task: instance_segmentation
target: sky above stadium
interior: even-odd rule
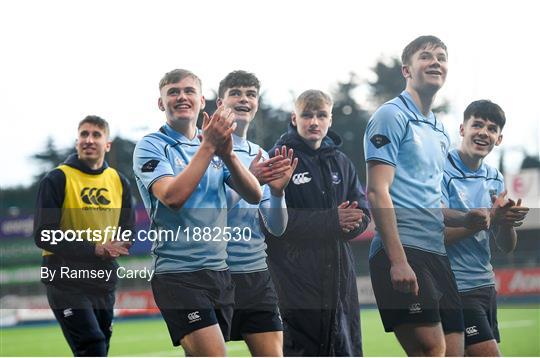
[[[503,144],[509,169],[516,170],[523,150],[535,156],[540,150],[540,109],[537,98],[540,74],[536,67],[540,54],[537,35],[540,31],[533,1],[383,1],[298,1],[284,0],[262,1],[101,1],[82,2],[49,0],[45,1],[12,0],[0,2],[0,31],[2,54],[0,58],[0,142],[3,168],[0,180],[1,187],[30,183],[38,168],[31,155],[44,149],[47,137],[53,137],[58,147],[74,145],[77,122],[88,114],[97,114],[110,121],[112,134],[136,140],[159,127],[164,120],[163,114],[157,109],[158,81],[164,73],[174,68],[188,68],[203,78],[203,93],[211,98],[222,76],[235,69],[251,70],[260,78],[266,101],[290,110],[293,97],[309,87],[332,91],[337,81],[346,81],[354,71],[362,82],[356,93],[361,104],[366,103],[367,85],[365,81],[375,79],[371,69],[379,58],[397,57],[408,42],[419,35],[434,34],[441,38],[449,47],[449,73],[446,84],[437,98],[449,100],[452,106],[450,113],[443,118],[455,144],[459,142],[458,130],[462,111],[471,100],[487,98],[501,105],[507,115]],[[496,165],[500,152],[498,148],[487,162]]]

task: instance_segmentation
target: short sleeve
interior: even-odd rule
[[[501,193],[505,190],[505,180],[502,174],[498,170],[498,179],[500,179],[499,190],[498,192]]]
[[[270,189],[268,185],[263,185],[262,188],[262,198],[260,202],[260,203],[265,202],[269,200],[271,195]]]
[[[263,190],[261,202],[263,202],[269,200],[271,195],[270,191],[270,187],[268,185],[264,185],[263,187],[262,185],[262,192]],[[262,152],[262,156],[263,160],[268,160],[269,158],[269,156],[267,152],[263,149]]]
[[[223,174],[224,182],[229,183],[231,176],[231,174],[229,168],[228,169],[227,165],[223,165]]]
[[[159,141],[159,139],[151,136],[145,136],[136,146],[133,156],[133,168],[135,175],[139,178],[146,189],[150,192],[151,185],[158,179],[165,176],[174,176],[174,171],[167,157],[166,158],[163,142]]]
[[[398,107],[393,104],[387,104],[380,107],[373,115],[368,124],[364,138],[364,148],[366,155],[366,161],[380,161],[396,167],[400,145],[406,133],[407,119]]]

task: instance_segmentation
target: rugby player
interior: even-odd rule
[[[283,344],[282,325],[277,302],[277,295],[267,267],[264,236],[259,228],[259,210],[263,217],[262,222],[273,235],[280,236],[285,230],[288,219],[284,194],[284,189],[287,185],[296,166],[297,160],[292,160],[293,150],[288,151],[285,147],[277,150],[274,158],[268,160],[268,154],[257,145],[247,139],[248,129],[258,110],[260,83],[254,74],[244,71],[236,71],[229,73],[219,84],[217,104],[231,109],[237,126],[233,134],[233,150],[246,166],[250,166],[261,184],[268,183],[263,188],[263,199],[259,205],[252,205],[239,198],[237,193],[231,189],[227,189],[228,215],[228,227],[251,228],[251,240],[232,240],[228,242],[227,249],[228,256],[227,261],[235,287],[235,309],[232,322],[231,340],[244,340],[253,356],[283,356]]]
[[[483,228],[487,227],[489,219],[487,213],[477,210],[461,213],[441,210],[441,182],[450,140],[444,127],[431,110],[437,93],[445,81],[448,69],[447,46],[436,36],[422,36],[415,39],[404,48],[402,55],[402,73],[406,80],[406,88],[399,96],[382,105],[373,115],[369,122],[364,139],[368,181],[367,191],[377,229],[377,233],[370,247],[370,273],[373,287],[385,331],[393,331],[407,354],[414,356],[459,356],[463,354],[463,319],[457,287],[444,246],[444,222],[451,226],[463,225]]]
[[[498,344],[500,338],[497,321],[497,312],[495,282],[493,269],[490,263],[490,237],[493,237],[498,248],[507,253],[513,252],[518,238],[514,228],[521,225],[529,209],[521,205],[521,199],[515,201],[506,197],[503,176],[498,170],[484,163],[484,158],[503,140],[502,131],[506,122],[505,113],[498,105],[488,100],[479,100],[471,103],[464,112],[463,122],[460,126],[461,144],[459,149],[451,150],[447,157],[442,189],[444,204],[449,208],[463,210],[491,208],[490,230],[475,230],[462,227],[447,227],[444,232],[448,255],[462,301],[465,327],[465,352],[467,356],[501,356]]]
[[[156,132],[143,137],[135,147],[133,164],[138,187],[151,219],[151,229],[178,232],[174,239],[155,241],[152,249],[155,273],[151,282],[155,300],[167,325],[174,346],[182,345],[187,355],[204,356],[224,356],[226,352],[225,342],[229,337],[233,306],[234,290],[226,262],[226,206],[225,183],[234,188],[247,203],[256,204],[260,201],[262,194],[258,181],[243,165],[233,150],[232,134],[236,127],[232,110],[221,107],[211,116],[203,112],[203,123],[201,131],[196,126],[198,115],[205,105],[200,78],[188,70],[178,69],[166,73],[159,83],[160,96],[158,100],[158,108],[165,113],[166,123]]]

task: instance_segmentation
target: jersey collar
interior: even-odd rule
[[[423,119],[433,123],[435,122],[435,117],[432,111],[430,111],[427,117],[422,114],[420,110],[419,110],[410,93],[405,90],[401,92],[401,96],[404,97],[407,103],[409,109],[414,113],[421,119]]]
[[[198,137],[201,133],[201,132],[198,127],[197,129],[196,127],[196,133],[192,141],[189,139],[181,133],[175,130],[167,123],[165,123],[161,128],[160,130],[165,134],[175,140],[182,143],[196,144],[200,144],[200,141]]]
[[[464,173],[471,175],[471,174],[475,175],[484,176],[487,174],[486,169],[484,164],[483,162],[477,170],[472,170],[465,165],[461,159],[458,149],[453,149],[448,153],[457,169]]]

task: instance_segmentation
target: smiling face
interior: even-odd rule
[[[106,130],[96,125],[89,123],[82,123],[78,130],[78,137],[76,143],[76,148],[79,159],[87,164],[91,168],[95,169],[100,168],[103,164],[106,153],[110,151],[111,144]]]
[[[460,125],[460,134],[463,138],[460,150],[469,157],[477,161],[480,161],[490,153],[493,148],[501,143],[502,139],[501,129],[499,125],[487,119],[472,116]]]
[[[256,114],[258,109],[258,101],[259,97],[258,90],[255,86],[250,86],[246,87],[242,86],[234,87],[226,89],[223,98],[219,98],[217,102],[219,106],[222,105],[226,108],[232,109],[235,121],[247,125],[252,121]]]
[[[420,49],[413,54],[407,64],[403,64],[402,72],[407,81],[407,86],[410,86],[419,93],[427,93],[425,92],[436,93],[442,87],[445,82],[448,70],[447,53],[442,47],[433,45],[429,45]]]
[[[197,119],[200,112],[204,107],[205,101],[202,95],[199,81],[191,76],[188,76],[175,83],[171,83],[163,86],[160,91],[160,97],[158,101],[158,107],[166,113],[167,121],[174,129],[179,126],[183,127],[187,124],[195,125]]]

